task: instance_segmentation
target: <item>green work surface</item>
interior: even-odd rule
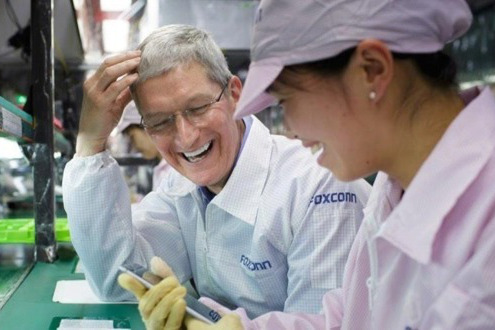
[[[59,260],[52,264],[36,263],[29,274],[13,294],[0,311],[0,330],[26,330],[49,329],[61,319],[66,318],[105,319],[114,320],[114,324],[122,323],[127,324],[134,330],[145,329],[136,305],[132,304],[64,304],[52,302],[52,298],[57,281],[62,280],[73,280],[84,279],[84,274],[73,274],[77,258],[69,261]]]
[[[16,265],[4,265],[0,264],[0,309],[10,296],[14,290],[29,270],[30,265],[14,266]]]

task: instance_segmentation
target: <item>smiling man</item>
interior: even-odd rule
[[[132,298],[131,294],[119,287],[116,280],[119,265],[132,262],[148,267],[152,256],[159,256],[169,264],[181,282],[193,279],[199,294],[212,298],[231,308],[242,306],[253,317],[272,310],[318,312],[324,292],[341,285],[343,269],[349,250],[362,218],[362,209],[367,199],[370,188],[365,181],[342,183],[316,164],[312,154],[297,141],[274,135],[253,115],[234,121],[233,115],[242,90],[241,80],[229,72],[223,53],[207,33],[189,26],[171,25],[156,30],[140,45],[139,50],[115,56],[104,61],[95,74],[86,81],[75,158],[66,166],[63,183],[65,208],[68,214],[72,241],[86,269],[86,276],[95,292],[104,300],[122,300]],[[120,118],[122,111],[132,96],[142,117],[141,123],[163,157],[175,169],[161,184],[158,190],[147,195],[132,214],[128,191],[117,164],[105,149],[108,136]],[[350,196],[341,199],[330,196]]]

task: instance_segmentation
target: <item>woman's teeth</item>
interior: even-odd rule
[[[204,158],[205,155],[211,145],[212,141],[210,141],[201,147],[193,151],[189,152],[183,152],[184,157],[190,162],[197,162]]]

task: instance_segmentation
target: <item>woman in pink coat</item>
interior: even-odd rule
[[[455,78],[455,65],[442,51],[444,45],[465,33],[471,22],[471,14],[465,0],[348,0],[316,1],[270,0],[261,2],[254,29],[251,53],[252,62],[235,116],[240,117],[262,110],[264,106],[276,101],[283,107],[286,125],[307,147],[321,146],[318,162],[331,170],[341,180],[350,181],[378,172],[362,225],[355,241],[345,269],[343,288],[326,293],[322,303],[322,313],[317,315],[271,312],[251,321],[238,309],[245,329],[495,329],[495,98],[488,88],[459,92]],[[236,320],[230,316],[214,328],[228,329],[225,323]],[[199,329],[207,326],[198,322],[188,322],[189,328]],[[177,320],[176,308],[168,320]],[[209,300],[209,304],[221,310],[221,306]],[[169,298],[164,288],[162,297]]]

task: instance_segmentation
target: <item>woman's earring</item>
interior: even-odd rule
[[[375,99],[377,95],[375,91],[371,91],[369,94],[369,99],[371,100],[375,100]]]

